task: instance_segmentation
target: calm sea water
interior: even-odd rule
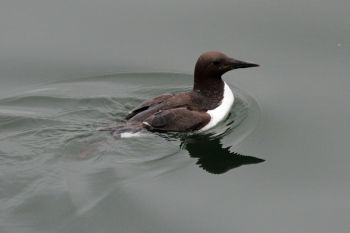
[[[120,74],[53,83],[0,99],[1,144],[2,198],[4,199],[2,217],[4,230],[17,228],[24,231],[33,227],[33,231],[41,231],[45,232],[55,229],[64,231],[71,228],[73,223],[81,221],[88,215],[93,213],[111,197],[119,197],[122,186],[133,187],[139,183],[148,183],[189,168],[199,174],[223,174],[233,169],[246,165],[264,162],[263,158],[235,153],[234,148],[254,130],[259,120],[260,112],[258,105],[253,98],[231,85],[236,97],[235,103],[227,119],[214,129],[200,134],[151,134],[136,138],[115,140],[110,134],[97,131],[99,127],[118,125],[124,123],[123,116],[136,105],[144,100],[165,92],[176,92],[188,90],[192,85],[192,75],[163,73],[126,73]],[[129,223],[121,220],[126,212],[122,211],[114,224],[118,227],[128,228]],[[117,203],[116,210],[120,211]]]
[[[157,0],[147,1],[47,1],[39,0],[21,1],[5,0],[0,3],[0,169],[0,232],[20,233],[35,232],[142,232],[157,233],[180,232],[309,233],[350,232],[350,192],[349,151],[350,125],[349,90],[350,32],[349,1],[341,0],[279,1],[200,1],[195,0],[170,2]],[[191,89],[193,68],[198,55],[209,50],[219,50],[233,57],[262,64],[260,68],[232,71],[223,77],[232,88],[237,98],[228,118],[214,129],[203,134],[152,134],[138,138],[116,140],[107,132],[98,132],[97,127],[120,124],[128,111],[144,100],[165,92],[179,92]],[[88,148],[93,148],[90,153],[82,154]]]

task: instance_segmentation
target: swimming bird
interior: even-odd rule
[[[175,132],[204,131],[213,127],[226,118],[234,102],[234,95],[229,86],[222,80],[222,75],[231,70],[241,68],[255,67],[260,65],[253,63],[242,61],[229,57],[223,53],[215,51],[211,51],[202,54],[198,59],[195,66],[194,75],[194,82],[192,91],[175,94],[167,93],[145,101],[130,111],[125,118],[127,119],[126,124],[114,128],[113,136],[120,137],[128,137],[145,129],[152,132]]]

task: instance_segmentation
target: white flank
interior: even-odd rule
[[[198,131],[204,131],[209,129],[215,126],[221,121],[225,119],[230,111],[232,106],[234,102],[234,96],[229,86],[224,82],[225,86],[224,87],[224,93],[222,101],[220,105],[214,109],[210,110],[207,111],[211,118],[210,122]]]
[[[122,138],[126,138],[139,137],[143,137],[147,135],[144,133],[138,132],[134,133],[128,132],[124,132],[120,134],[120,137]]]

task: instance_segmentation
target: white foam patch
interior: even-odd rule
[[[220,105],[214,109],[207,111],[211,118],[210,122],[198,131],[204,131],[214,127],[215,126],[220,122],[225,119],[230,111],[232,106],[234,102],[234,96],[229,86],[224,82],[225,86],[224,87],[224,93],[222,101]]]
[[[134,133],[128,132],[123,132],[125,133],[121,133],[120,136],[122,138],[127,138],[138,137],[142,137],[147,136],[147,134],[139,132]]]

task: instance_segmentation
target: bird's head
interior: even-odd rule
[[[231,70],[241,68],[255,67],[260,65],[252,63],[239,60],[229,57],[226,55],[220,52],[215,51],[211,51],[209,52],[203,53],[198,59],[195,68],[195,76],[218,77],[220,77],[225,73]]]

